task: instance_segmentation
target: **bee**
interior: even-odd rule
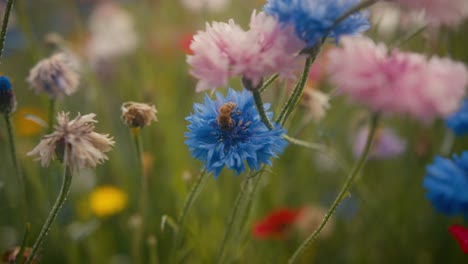
[[[216,120],[219,125],[221,129],[225,131],[230,130],[234,127],[234,122],[232,118],[231,119],[231,115],[232,111],[238,106],[233,102],[227,102],[220,107],[218,111],[219,112]]]

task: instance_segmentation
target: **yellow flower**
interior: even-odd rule
[[[122,211],[126,207],[127,203],[127,194],[120,189],[113,186],[108,185],[99,187],[92,192],[90,196],[89,204],[91,209],[96,216],[101,217],[105,217],[113,215],[118,213]]]
[[[14,119],[17,135],[27,137],[36,135],[42,132],[47,125],[43,120],[45,120],[45,115],[43,111],[37,108],[33,107],[23,107],[18,109],[14,115]]]

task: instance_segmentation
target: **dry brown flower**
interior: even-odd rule
[[[143,103],[131,102],[124,102],[121,107],[122,115],[122,119],[126,125],[132,128],[148,126],[153,121],[157,121],[156,113],[157,113],[155,106]]]
[[[59,53],[47,58],[39,61],[30,71],[27,81],[37,93],[45,93],[52,99],[58,98],[64,95],[70,95],[78,90],[79,82],[79,76],[73,68],[70,61],[65,53]]]
[[[37,160],[41,161],[42,166],[48,166],[51,160],[55,159],[58,155],[59,159],[63,159],[65,147],[68,149],[67,156],[67,165],[74,170],[84,168],[92,168],[108,159],[104,152],[110,151],[115,142],[106,134],[101,134],[94,132],[94,123],[98,123],[94,118],[95,114],[79,115],[74,119],[69,121],[69,113],[60,112],[57,117],[57,123],[55,127],[55,131],[51,134],[44,136],[38,145],[31,151],[26,154],[29,156],[37,156]]]

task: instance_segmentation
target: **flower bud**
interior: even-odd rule
[[[11,83],[8,77],[6,76],[0,76],[0,112],[4,114],[9,114],[15,111],[16,107],[16,99],[12,89],[11,88]]]

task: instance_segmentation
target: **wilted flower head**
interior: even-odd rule
[[[468,82],[468,71],[463,63],[453,61],[447,58],[433,57],[429,59],[420,54],[403,52],[397,50],[387,53],[387,48],[382,44],[376,45],[371,39],[364,37],[344,37],[341,42],[343,47],[331,49],[328,53],[329,58],[328,69],[331,83],[337,87],[340,93],[348,95],[354,100],[364,104],[378,112],[387,112],[410,115],[426,122],[430,121],[437,117],[445,117],[451,114],[458,108],[465,93],[465,89]]]
[[[249,30],[245,31],[231,19],[228,23],[214,22],[210,25],[206,24],[206,31],[199,31],[194,37],[190,47],[194,54],[187,56],[187,63],[191,66],[190,73],[199,80],[196,90],[198,92],[227,85],[230,77],[241,76],[251,82],[253,86],[258,86],[261,82],[263,77],[278,73],[284,78],[293,78],[295,68],[299,58],[298,53],[306,44],[295,36],[291,27],[287,26],[281,26],[274,17],[268,16],[262,12],[257,14],[254,10],[251,17]]]
[[[454,155],[452,159],[437,156],[432,164],[426,167],[426,175],[423,182],[423,186],[427,191],[426,197],[430,200],[433,206],[440,212],[451,216],[454,215],[463,214],[467,220],[468,218],[468,165],[468,151],[464,151],[460,156]]]
[[[143,103],[130,102],[126,102],[121,106],[122,115],[122,119],[126,125],[131,128],[142,127],[150,125],[152,121],[157,121],[156,113],[157,113],[155,106]]]
[[[414,11],[423,11],[425,16],[427,20],[431,25],[438,26],[440,25],[455,26],[462,22],[468,15],[468,2],[465,0],[390,0],[398,3],[402,6]]]
[[[94,214],[99,217],[107,217],[116,214],[120,212],[126,207],[128,198],[127,199],[127,194],[120,189],[113,186],[107,185],[96,188],[91,194],[89,201],[89,205]]]
[[[315,206],[309,205],[301,208],[299,214],[294,222],[294,226],[301,235],[305,237],[309,236],[312,232],[318,228],[325,216],[328,211],[324,208],[319,206]],[[330,236],[334,229],[334,222],[333,217],[323,228],[319,236],[321,238],[325,238]]]
[[[19,247],[15,247],[11,249],[4,252],[3,251],[2,258],[2,262],[7,263],[19,263],[19,256],[18,256],[21,250],[21,248]],[[23,253],[23,260],[27,260],[30,256],[32,252],[32,248],[28,247],[25,247]],[[39,256],[36,254],[32,260],[31,263],[33,264],[37,263]]]
[[[468,254],[468,229],[460,225],[453,225],[449,227],[449,231],[459,244],[462,250],[465,254]]]
[[[188,126],[189,132],[185,132],[186,142],[193,157],[202,161],[206,169],[217,177],[225,166],[239,174],[245,170],[245,161],[251,169],[258,170],[262,164],[271,165],[270,158],[274,157],[283,150],[287,143],[282,136],[286,132],[278,124],[274,124],[274,128],[270,131],[261,120],[255,106],[252,94],[248,91],[236,92],[230,88],[226,98],[217,92],[215,101],[205,95],[205,104],[194,104],[195,112],[185,119],[190,122]],[[272,112],[267,112],[268,117],[272,118]]]
[[[52,99],[58,98],[64,95],[70,95],[78,90],[79,81],[79,77],[69,62],[66,54],[62,53],[58,53],[48,58],[39,61],[30,71],[27,81],[34,90],[38,93],[45,93]]]
[[[110,60],[117,57],[131,53],[137,48],[139,40],[137,33],[134,27],[134,21],[132,16],[124,9],[114,2],[106,1],[97,5],[91,14],[89,21],[90,37],[87,49],[88,55],[93,65],[99,64],[103,61]]]
[[[307,112],[306,114],[306,118],[311,119],[317,122],[321,120],[325,116],[326,112],[330,107],[329,96],[319,90],[313,88],[309,88],[304,90],[304,96],[301,102],[306,108]]]
[[[37,159],[41,161],[42,166],[48,166],[51,160],[58,156],[59,160],[67,156],[66,164],[73,169],[91,168],[103,162],[107,157],[104,152],[110,151],[115,142],[106,134],[101,134],[94,132],[94,123],[98,123],[94,118],[96,114],[90,114],[82,116],[80,114],[74,119],[70,121],[68,113],[60,112],[57,117],[57,123],[55,127],[55,131],[51,134],[44,136],[38,145],[31,151],[26,154],[29,156],[37,156]]]
[[[446,118],[445,122],[447,127],[451,129],[455,134],[459,136],[464,135],[468,133],[468,99],[464,99],[464,100],[460,108],[454,113],[447,118]]]
[[[376,132],[375,138],[370,150],[369,155],[369,159],[380,159],[394,157],[402,154],[406,149],[406,142],[397,135],[393,129],[387,128],[378,128]],[[365,147],[367,139],[369,132],[369,127],[363,127],[359,129],[356,137],[353,141],[353,153],[355,157],[360,157]]]
[[[359,0],[268,0],[263,10],[268,14],[277,17],[282,24],[294,26],[296,35],[307,43],[307,47],[311,47],[317,44],[328,32],[332,27],[336,20],[347,11],[359,3]],[[368,12],[357,12],[344,20],[330,31],[328,37],[338,39],[343,35],[356,34],[369,29]]]
[[[15,111],[17,102],[16,103],[16,98],[12,89],[12,85],[8,77],[6,76],[0,76],[0,113],[5,114],[10,114],[10,113]]]

